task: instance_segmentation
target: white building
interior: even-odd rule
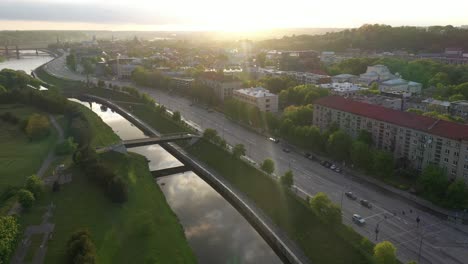
[[[415,82],[409,81],[399,78],[395,79],[393,79],[385,81],[381,83],[380,82],[379,88],[381,92],[402,92],[409,93],[413,95],[417,95],[421,94],[422,88],[422,84]]]
[[[368,66],[367,69],[366,73],[360,75],[359,80],[359,82],[365,85],[369,85],[373,82],[380,82],[397,78],[397,76],[393,75],[387,67],[388,66],[380,65],[375,65],[373,66]]]
[[[321,84],[320,87],[323,88],[330,89],[332,94],[339,95],[345,97],[350,97],[356,95],[359,91],[363,90],[367,90],[367,88],[364,88],[358,85],[353,84],[351,83],[345,82],[343,83],[335,83]]]
[[[350,74],[340,74],[331,77],[332,81],[332,82],[337,83],[341,83],[346,82],[355,83],[358,78],[358,76]]]
[[[258,107],[260,111],[267,112],[278,112],[278,95],[271,93],[263,87],[257,87],[255,88],[250,88],[234,90],[233,93],[233,98],[244,102],[251,105]]]

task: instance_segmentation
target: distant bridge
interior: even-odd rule
[[[42,45],[23,45],[25,46],[17,45],[9,45],[7,44],[3,46],[0,46],[0,53],[4,56],[8,57],[11,55],[15,55],[19,60],[20,56],[20,50],[35,50],[37,56],[40,52],[38,51],[47,52],[47,44],[46,46]]]
[[[156,136],[145,138],[140,139],[128,140],[123,141],[123,145],[127,148],[137,147],[142,146],[157,144],[168,142],[178,141],[183,140],[188,140],[194,138],[199,138],[200,136],[194,134],[188,133],[177,133],[173,134],[166,134],[162,136]]]

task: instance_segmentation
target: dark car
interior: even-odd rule
[[[361,205],[366,207],[370,209],[372,208],[372,204],[367,200],[361,200],[360,203]]]
[[[304,155],[305,157],[309,159],[312,155],[311,153],[306,152]]]
[[[342,169],[338,167],[337,166],[334,170],[335,172],[340,173],[342,172]]]
[[[358,197],[351,192],[346,192],[345,194],[348,198],[352,200],[356,200],[357,198]]]
[[[327,168],[329,168],[332,164],[330,162],[326,161],[322,161],[321,164],[323,166]]]
[[[292,151],[288,148],[286,147],[285,146],[282,150],[287,153],[290,153]]]

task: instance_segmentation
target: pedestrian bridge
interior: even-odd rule
[[[199,138],[200,136],[194,134],[188,133],[177,133],[173,134],[166,134],[162,136],[155,136],[146,138],[130,140],[125,140],[123,141],[123,145],[127,148],[137,147],[142,146],[157,144],[168,142],[178,141],[183,140],[189,140],[195,138]]]

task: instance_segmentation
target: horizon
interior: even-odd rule
[[[456,0],[448,0],[444,2],[446,6],[456,6],[448,17],[430,2],[420,0],[408,2],[401,0],[396,0],[383,11],[379,6],[375,6],[371,0],[357,0],[352,2],[340,0],[334,0],[318,3],[302,0],[290,0],[287,5],[281,5],[262,0],[253,2],[242,0],[230,5],[212,0],[201,0],[196,2],[186,1],[163,3],[155,3],[149,0],[118,0],[109,5],[103,0],[85,0],[78,3],[68,0],[3,0],[0,4],[0,30],[79,30],[102,31],[187,31],[191,32],[206,31],[239,32],[253,32],[269,30],[277,30],[305,28],[356,28],[364,24],[383,24],[395,27],[406,26],[428,27],[434,25],[447,25],[460,26],[468,24],[468,20],[463,12],[468,9],[468,2],[460,3]]]

